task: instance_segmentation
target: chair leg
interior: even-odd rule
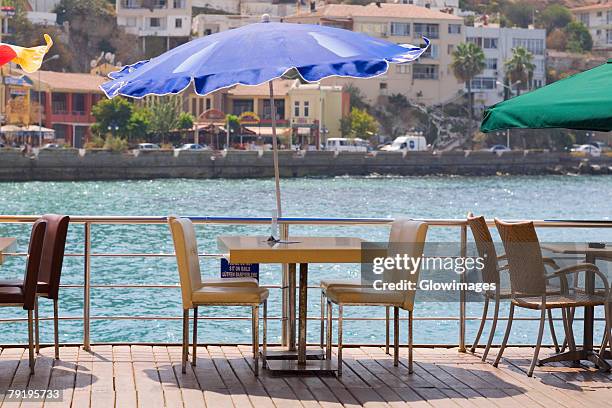
[[[333,311],[332,304],[328,299],[327,301],[327,317],[326,315],[327,323],[327,337],[326,354],[326,358],[327,360],[331,360],[332,352],[332,311]]]
[[[571,324],[572,326],[575,313],[575,308],[573,307],[569,309],[568,314],[563,316],[564,320],[568,319],[570,326]],[[560,351],[562,354],[568,346],[569,347],[567,336],[563,343]],[[564,311],[564,309],[561,310]]]
[[[338,377],[342,377],[342,358],[343,336],[343,330],[342,326],[343,320],[343,307],[340,303],[338,306],[338,340],[337,355],[338,361],[337,365],[338,365],[337,369]]]
[[[479,328],[473,344],[470,350],[471,353],[474,353],[477,347],[484,328],[484,326],[486,322],[488,311],[489,302],[489,298],[485,296],[485,301],[483,307],[483,312]]]
[[[504,337],[499,351],[495,361],[493,364],[494,367],[497,367],[501,359],[508,340],[511,331],[511,327],[513,322],[514,309],[514,305],[512,302],[510,305],[510,310],[506,329]]]
[[[262,352],[262,366],[263,368],[267,368],[267,299],[263,304],[263,336],[262,343],[263,341]]]
[[[34,328],[35,332],[35,348],[36,354],[40,354],[40,349],[39,328],[39,321],[38,300],[38,295],[35,295],[34,308],[34,318],[35,324]]]
[[[544,329],[547,311],[545,307],[545,299],[544,297],[542,303],[543,307],[541,313],[540,323],[537,342],[531,364],[527,375],[530,377],[532,376],[535,366],[537,362],[543,336]]]
[[[394,340],[394,350],[393,363],[396,368],[399,364],[399,307],[394,306],[396,307],[393,308],[394,314],[394,328],[393,332]]]
[[[320,348],[322,349],[324,348],[325,340],[325,306],[326,308],[325,296],[323,290],[321,290],[320,299],[321,316],[320,323]]]
[[[196,305],[193,310],[194,310],[193,315],[194,313],[193,320],[193,335],[192,356],[192,363],[191,361],[192,366],[196,366],[197,360],[197,336],[198,314],[198,308]]]
[[[558,354],[560,350],[558,342],[556,335],[554,324],[554,321],[552,313],[552,309],[548,309],[548,317],[551,335],[556,354],[557,352]]]
[[[385,310],[386,308],[385,331],[386,338],[385,341],[385,352],[388,356],[390,347],[390,307],[386,305]]]
[[[487,358],[489,352],[495,336],[496,328],[498,320],[499,314],[500,299],[497,296],[495,300],[495,305],[493,318],[490,330],[488,341],[481,360],[485,362]]]
[[[255,348],[255,351],[253,356],[254,360],[254,373],[257,377],[259,373],[259,306],[252,306],[252,315],[253,325],[255,329],[253,333],[253,340]]]
[[[29,354],[29,359],[30,375],[34,374],[35,359],[34,354],[34,332],[33,334],[34,328],[33,315],[32,310],[28,310],[28,332]]]
[[[605,320],[606,324],[602,346],[600,349],[600,357],[603,359],[605,355],[606,347],[607,342],[610,346],[610,350],[612,353],[612,303],[605,303],[604,308]]]
[[[413,311],[409,309],[408,314],[408,362],[409,374],[413,374]]]
[[[571,314],[572,312],[570,308],[561,308],[562,316],[565,334],[565,340],[561,352],[565,351],[566,345],[571,351],[575,351],[575,343],[571,326],[572,326],[572,320]]]
[[[182,373],[186,373],[186,367],[188,352],[188,342],[189,320],[189,309],[183,309],[183,326],[182,349]]]
[[[58,299],[54,299],[53,302],[54,324],[54,344],[55,360],[59,360],[60,357],[59,352],[59,322],[58,303]]]

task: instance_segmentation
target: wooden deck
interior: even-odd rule
[[[35,377],[28,377],[27,350],[20,348],[5,348],[0,352],[0,391],[11,389],[58,389],[63,391],[63,402],[16,402],[0,399],[1,407],[116,407],[120,408],[137,407],[280,407],[330,408],[366,406],[371,407],[476,407],[480,406],[522,408],[540,406],[561,407],[609,406],[612,399],[612,374],[598,372],[591,367],[563,365],[537,367],[533,379],[524,374],[532,352],[532,348],[509,348],[499,369],[481,362],[478,356],[460,353],[455,349],[415,348],[415,373],[409,376],[406,366],[406,349],[402,349],[401,367],[393,367],[391,358],[379,347],[346,348],[344,376],[339,380],[334,377],[270,377],[264,373],[258,378],[252,376],[250,346],[200,347],[197,367],[189,366],[187,374],[181,374],[180,347],[152,346],[93,346],[90,353],[76,347],[62,347],[60,361],[52,360],[53,348],[43,348],[37,362]],[[552,351],[543,349],[543,356]]]

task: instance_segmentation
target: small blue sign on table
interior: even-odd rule
[[[254,278],[259,280],[259,264],[231,264],[226,258],[222,258],[220,268],[221,274],[221,278]]]

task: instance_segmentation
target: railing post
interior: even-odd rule
[[[282,264],[282,290],[281,288],[282,296],[282,303],[281,308],[282,312],[281,327],[281,344],[286,347],[288,345],[289,333],[289,326],[288,322],[289,312],[289,272],[287,264]],[[280,226],[280,239],[287,240],[289,235],[289,224],[281,223]]]
[[[465,344],[466,318],[466,293],[463,285],[461,285],[460,294],[460,311],[459,309],[460,317],[459,322],[460,326],[459,335],[459,352],[465,352],[466,350]],[[461,225],[460,247],[460,256],[464,259],[467,255],[467,225],[465,224]],[[460,275],[460,282],[462,283],[466,282],[465,272]]]
[[[83,310],[83,346],[84,350],[89,351],[90,349],[90,291],[91,287],[90,277],[91,255],[91,225],[89,222],[85,222],[84,227],[84,287]]]

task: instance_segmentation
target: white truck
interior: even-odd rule
[[[326,151],[345,152],[368,152],[368,142],[364,140],[357,138],[352,139],[344,138],[328,138],[325,147]]]
[[[427,151],[429,148],[426,141],[425,137],[420,134],[416,134],[412,135],[407,135],[398,137],[393,141],[391,145],[384,146],[381,150],[386,151],[398,151],[402,152],[407,151]]]

